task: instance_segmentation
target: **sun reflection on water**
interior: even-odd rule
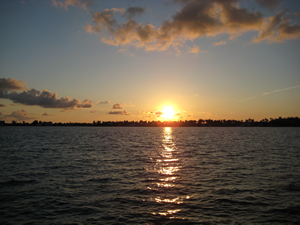
[[[176,214],[182,210],[178,206],[182,204],[184,199],[189,199],[189,196],[181,196],[178,193],[180,174],[181,166],[179,157],[180,153],[177,148],[172,138],[172,127],[165,127],[162,134],[161,147],[155,154],[151,159],[154,164],[154,171],[157,175],[153,174],[153,176],[157,179],[153,179],[153,182],[147,187],[149,190],[153,190],[157,191],[156,196],[151,199],[159,204],[156,212],[150,212],[154,215],[168,216],[173,215],[169,218],[174,218],[174,214]]]

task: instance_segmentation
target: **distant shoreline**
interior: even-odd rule
[[[136,121],[94,121],[91,123],[78,123],[74,122],[64,123],[57,123],[34,120],[32,123],[12,121],[11,123],[5,123],[5,121],[0,121],[0,126],[77,126],[100,127],[300,127],[300,117],[291,117],[283,118],[279,117],[274,119],[272,118],[268,119],[266,118],[257,122],[252,119],[240,120],[218,120],[206,119],[178,121],[142,121],[144,120]]]

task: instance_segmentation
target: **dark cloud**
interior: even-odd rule
[[[7,107],[7,105],[5,104],[1,104],[0,102],[0,107]]]
[[[98,104],[109,104],[111,102],[109,101],[102,101]]]
[[[30,115],[26,110],[22,109],[22,110],[13,111],[12,113],[8,115],[4,115],[4,118],[15,118],[17,120],[24,120],[35,119],[34,117],[30,116]]]
[[[106,114],[119,115],[131,115],[125,110],[123,111],[111,111]]]
[[[270,17],[265,23],[259,34],[252,42],[257,43],[263,40],[266,40],[270,42],[283,42],[288,39],[295,39],[300,37],[300,24],[291,25],[290,22],[290,18],[289,20],[286,14],[285,16],[285,11],[282,11],[273,17]]]
[[[99,111],[95,110],[94,111],[90,111],[90,113],[97,113]]]
[[[300,12],[297,12],[292,15],[295,17],[299,17],[300,19]]]
[[[229,34],[231,39],[241,35],[249,31],[253,31],[262,32],[268,19],[260,12],[256,10],[255,11],[244,8],[239,5],[239,0],[211,0],[207,1],[193,0],[175,0],[175,2],[184,3],[183,8],[172,17],[172,20],[164,21],[160,27],[156,27],[149,23],[145,25],[143,25],[130,18],[125,23],[118,23],[114,16],[117,11],[125,16],[129,9],[106,9],[101,12],[97,12],[93,16],[94,25],[87,25],[85,29],[89,32],[101,32],[103,36],[102,41],[108,44],[117,46],[132,45],[138,48],[144,47],[147,51],[155,50],[164,51],[173,47],[176,53],[180,54],[182,48],[187,47],[185,43],[189,40],[192,41],[197,38],[215,36],[222,34]],[[281,23],[278,27],[274,35],[278,36],[277,40],[283,41],[287,39],[296,38],[300,37],[298,34],[299,24],[291,25],[289,20],[285,23]],[[262,0],[257,0],[259,4],[270,8],[278,6],[278,1]],[[136,13],[143,10],[136,7],[131,11]],[[189,52],[197,53],[200,49],[195,46],[194,50]],[[268,39],[272,40],[275,39],[271,34]],[[259,43],[259,38],[255,40]]]
[[[43,113],[42,116],[55,116],[53,114]]]
[[[93,106],[93,102],[88,99],[85,99],[85,100],[81,102],[81,103],[77,105],[77,108],[92,108]]]
[[[270,9],[274,9],[278,7],[280,3],[280,1],[278,0],[256,0],[256,1],[260,6],[269,8]]]
[[[228,33],[233,36],[237,36],[249,30],[259,30],[261,24],[263,20],[262,14],[257,11],[252,12],[247,9],[238,7],[234,4],[236,0],[225,0],[195,1],[188,1],[184,7],[174,15],[172,21],[165,21],[158,29],[150,24],[143,25],[130,18],[126,23],[118,24],[114,16],[116,10],[112,9],[108,9],[95,13],[93,17],[94,26],[88,25],[86,31],[102,32],[107,31],[110,36],[102,38],[103,42],[113,45],[133,45],[137,47],[145,47],[146,50],[159,50],[164,51],[171,47],[177,48],[188,40],[193,40],[200,37],[207,36],[215,36],[222,33]]]
[[[0,78],[0,90],[28,90],[28,88],[24,85],[28,83],[26,82],[21,82],[20,80],[9,78],[5,79],[7,78]]]
[[[129,20],[130,19],[133,17],[138,16],[145,12],[146,10],[146,8],[145,7],[141,7],[138,6],[134,7],[130,7],[126,10],[125,14]]]
[[[115,103],[112,107],[112,109],[123,109],[122,105],[118,103]]]
[[[3,91],[0,90],[0,98],[4,98],[12,100],[15,103],[20,103],[24,105],[29,105],[33,106],[34,105],[39,106],[45,108],[60,108],[66,110],[73,110],[77,107],[78,108],[90,108],[94,105],[93,104],[90,100],[86,99],[82,102],[78,100],[73,98],[72,100],[68,97],[57,98],[57,93],[48,92],[47,90],[40,91],[35,89],[31,89],[31,90],[24,91],[20,93],[15,91],[11,92]]]
[[[173,0],[174,3],[180,3],[185,4],[194,0]]]

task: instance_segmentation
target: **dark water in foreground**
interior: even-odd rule
[[[0,127],[0,224],[7,224],[300,224],[300,128],[141,128],[111,127],[105,128],[87,127]]]

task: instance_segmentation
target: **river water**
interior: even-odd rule
[[[221,127],[177,128],[111,127],[0,127],[0,224],[7,224],[300,224],[300,128],[269,128],[239,127],[229,128]]]

